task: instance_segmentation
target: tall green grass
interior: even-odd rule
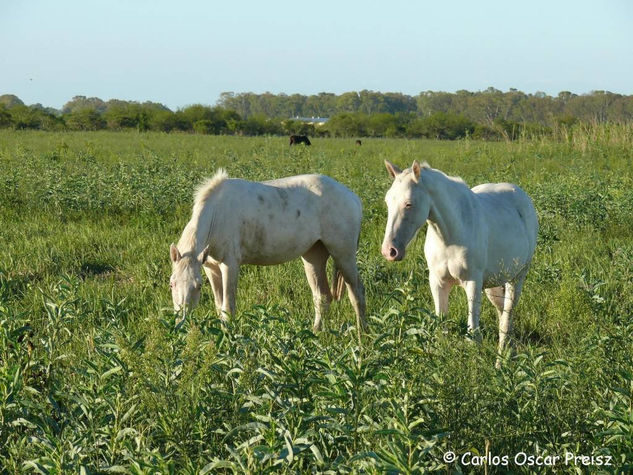
[[[521,140],[509,143],[366,140],[357,148],[352,140],[315,139],[312,147],[289,148],[285,139],[122,133],[49,133],[0,131],[0,467],[7,473],[92,473],[309,472],[319,471],[412,473],[430,470],[469,471],[469,467],[443,462],[444,452],[547,455],[611,455],[615,464],[606,471],[627,471],[633,467],[633,240],[632,133],[626,126],[598,126],[584,130],[577,128],[555,139]],[[193,188],[222,165],[234,176],[258,180],[314,171],[332,176],[359,194],[365,209],[358,261],[366,289],[371,330],[360,348],[354,337],[352,308],[347,301],[334,305],[321,334],[311,333],[312,298],[299,261],[276,267],[243,267],[240,279],[237,316],[225,327],[214,315],[210,286],[205,287],[199,308],[183,326],[175,328],[169,289],[168,243],[176,241],[189,216]],[[474,346],[466,340],[466,300],[461,289],[452,292],[448,317],[434,316],[420,235],[403,263],[387,264],[379,253],[386,217],[383,197],[390,183],[383,165],[384,158],[406,167],[417,158],[473,184],[505,180],[519,184],[533,197],[541,224],[538,247],[515,318],[515,353],[498,372],[494,367],[497,332],[496,313],[485,301],[482,314],[483,344]],[[535,471],[534,467],[509,466],[487,470]],[[560,465],[555,470],[573,472],[579,467]]]

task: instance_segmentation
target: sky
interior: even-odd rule
[[[633,95],[633,1],[625,0],[470,0],[304,1],[184,0],[0,0],[0,94],[15,94],[26,103],[60,108],[75,95],[101,98],[160,102],[174,109],[196,103],[214,105],[223,91],[309,94],[368,90],[416,95],[423,91],[483,90],[491,86],[506,92],[510,87],[529,93],[540,91],[553,95],[565,90],[580,94],[598,90]]]

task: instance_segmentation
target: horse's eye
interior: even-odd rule
[[[405,209],[409,209],[412,208],[412,204],[409,202],[405,204]]]

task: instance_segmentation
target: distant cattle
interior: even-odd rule
[[[303,143],[304,144],[309,146],[311,143],[308,137],[303,135],[291,135],[290,138],[290,143],[288,144],[292,145],[290,146]]]
[[[361,139],[360,141],[359,139],[355,141],[355,145],[357,146],[361,146],[362,144]]]

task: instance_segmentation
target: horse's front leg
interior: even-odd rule
[[[448,314],[448,298],[453,284],[442,283],[434,274],[433,272],[429,272],[429,282],[435,308],[435,313],[439,316]]]
[[[220,268],[218,264],[212,264],[208,261],[202,266],[211,284],[214,296],[214,301],[217,313],[222,316],[223,300],[223,293],[222,274]]]
[[[229,316],[233,315],[235,312],[238,277],[239,273],[239,263],[234,260],[228,260],[221,263],[220,268],[222,276],[223,297],[222,304],[222,319],[227,320]]]
[[[482,283],[482,278],[476,278],[476,279],[463,282],[462,285],[466,292],[468,303],[468,332],[477,342],[481,342],[481,334],[479,330],[479,321],[481,305]]]

